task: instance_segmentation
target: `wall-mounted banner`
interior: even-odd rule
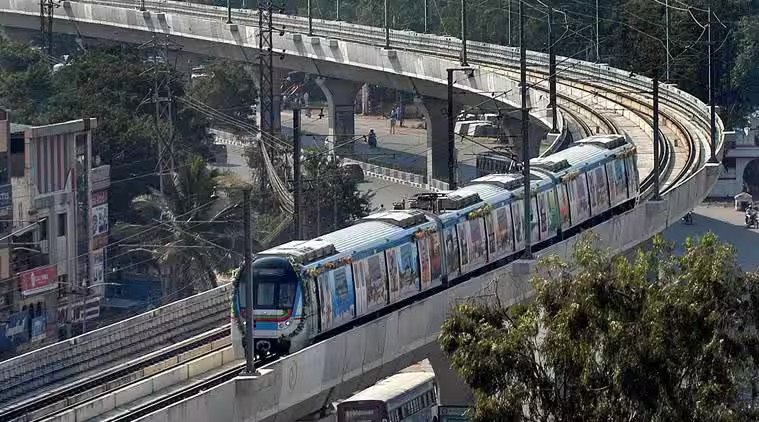
[[[103,205],[94,206],[92,209],[92,215],[91,232],[93,236],[96,236],[107,233],[109,229],[108,212],[108,204],[101,204]]]
[[[51,290],[57,288],[57,267],[55,264],[43,267],[39,267],[19,274],[22,293],[25,296],[29,296]]]

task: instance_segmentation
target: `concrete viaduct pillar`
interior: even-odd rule
[[[426,123],[427,145],[427,183],[432,184],[432,179],[448,182],[449,175],[448,164],[449,153],[448,152],[448,130],[447,101],[433,98],[423,97],[416,97],[414,100],[424,118]],[[457,116],[462,106],[454,103],[454,112]]]
[[[451,367],[449,359],[444,354],[436,341],[429,349],[428,358],[436,377],[439,389],[439,404],[445,406],[473,406],[474,400],[474,396],[472,390]]]
[[[504,131],[513,147],[512,151],[513,151],[521,161],[522,147],[521,120],[514,118],[504,118],[502,123]],[[529,153],[531,158],[536,158],[539,154],[541,143],[547,136],[547,130],[530,124],[528,131],[529,135]]]
[[[342,145],[355,138],[355,102],[356,96],[362,84],[357,82],[319,77],[316,80],[317,85],[321,88],[327,100],[328,108],[328,122],[329,128],[327,142],[327,147],[331,150],[335,149],[340,150]]]

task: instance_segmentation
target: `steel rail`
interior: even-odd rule
[[[134,373],[157,363],[162,362],[225,337],[229,336],[229,324],[213,329],[194,338],[179,343],[175,345],[141,357],[132,361],[106,369],[90,377],[74,381],[52,391],[48,391],[6,407],[0,411],[0,420],[6,421],[11,420],[30,420],[28,419],[19,419],[45,408],[63,402],[68,406],[73,404],[67,402],[74,396],[127,377]]]

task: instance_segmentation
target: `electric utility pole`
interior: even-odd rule
[[[423,3],[424,9],[424,32],[428,34],[429,7],[429,3],[428,5],[429,0],[424,0],[424,5]]]
[[[175,169],[174,156],[174,139],[175,135],[172,82],[172,70],[175,65],[169,67],[170,51],[180,51],[182,46],[170,40],[169,34],[160,34],[154,33],[151,41],[141,45],[139,49],[148,49],[150,53],[149,59],[152,63],[153,85],[151,92],[141,103],[154,103],[154,122],[158,152],[158,159],[157,168],[159,175],[160,192],[165,193],[165,178],[174,174]]]
[[[259,20],[258,24],[259,40],[259,108],[257,111],[260,115],[260,131],[262,135],[272,135],[274,131],[274,110],[273,87],[273,70],[272,15],[273,13],[271,0],[258,0],[258,8]]]
[[[462,41],[461,62],[461,66],[468,66],[467,59],[467,23],[466,4],[466,0],[461,0],[461,37]]]
[[[553,29],[552,31],[553,19],[553,7],[549,5],[548,18],[548,32],[549,54],[549,99],[552,112],[552,132],[554,133],[558,131],[557,113],[557,94],[556,85],[557,81],[556,68],[556,60],[554,44],[555,43]]]
[[[252,268],[252,239],[251,216],[251,189],[246,187],[243,192],[244,254],[244,267],[243,272],[245,279],[245,289],[244,293],[245,301],[245,343],[246,373],[253,376],[256,372],[254,360],[255,360],[253,332],[254,324],[253,312],[254,306],[254,290]]]
[[[653,77],[653,138],[654,160],[654,189],[653,200],[660,200],[660,179],[659,156],[659,142],[660,138],[659,133],[659,78],[658,69],[655,69]]]
[[[524,183],[524,214],[525,248],[524,259],[532,259],[531,240],[531,214],[530,167],[529,128],[529,111],[527,107],[527,88],[526,65],[525,22],[523,1],[519,1],[519,8],[520,55],[520,76],[521,98],[521,122],[522,144],[523,173]]]
[[[384,0],[384,18],[385,40],[385,49],[390,49],[390,32],[389,25],[388,4],[388,0]]]
[[[670,23],[669,14],[669,0],[665,0],[665,21],[666,43],[666,52],[665,50],[666,58],[666,81],[669,82],[670,80],[670,63],[669,40],[669,27]]]
[[[302,206],[302,189],[301,158],[301,122],[300,109],[297,105],[293,110],[293,169],[293,188],[294,210],[294,217],[295,233],[296,239],[304,239],[303,229]]]
[[[455,69],[447,69],[447,99],[448,135],[448,174],[449,190],[454,190],[457,188],[456,177],[456,166],[457,162],[455,155],[455,123],[453,89],[453,76]]]
[[[312,13],[312,9],[311,0],[307,0],[307,9],[308,29],[308,34],[309,36],[313,36],[313,26]]]
[[[708,63],[709,73],[708,77],[709,81],[708,85],[710,109],[710,137],[711,143],[709,163],[716,163],[717,161],[715,154],[716,142],[716,112],[714,96],[714,72],[715,74],[713,55],[712,19],[711,7],[709,5],[708,10]]]
[[[40,19],[41,41],[41,46],[48,56],[53,56],[53,26],[54,10],[61,5],[53,0],[40,0]]]

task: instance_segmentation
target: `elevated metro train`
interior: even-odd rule
[[[491,174],[474,180],[465,187],[440,194],[424,206],[424,194],[418,198],[415,209],[384,211],[370,215],[352,226],[309,240],[292,241],[257,254],[251,266],[254,286],[254,342],[257,356],[288,354],[347,328],[370,320],[388,311],[514,259],[521,254],[525,244],[523,181],[522,174]],[[531,240],[536,250],[573,235],[635,205],[639,194],[639,181],[635,147],[625,135],[597,135],[576,142],[566,149],[550,156],[531,160]],[[237,281],[232,307],[232,339],[238,352],[242,350],[243,316],[247,309],[244,292],[247,278],[241,274]]]

